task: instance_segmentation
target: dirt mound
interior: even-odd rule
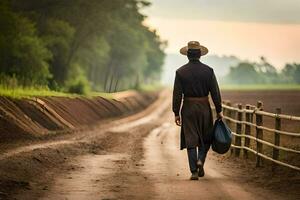
[[[102,97],[92,97],[94,98],[80,97],[73,98],[69,97],[41,97],[17,99],[13,99],[5,97],[0,97],[0,141],[4,143],[13,140],[29,138],[39,138],[53,134],[62,131],[70,131],[74,130],[97,123],[104,119],[131,114],[139,111],[143,109],[153,102],[157,97],[159,93],[139,93],[130,91],[132,92],[115,94],[113,99],[106,99]]]

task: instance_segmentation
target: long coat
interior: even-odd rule
[[[198,60],[190,60],[187,64],[179,68],[176,72],[173,93],[173,113],[178,117],[181,111],[181,136],[180,149],[191,148],[205,144],[211,143],[213,122],[212,113],[209,102],[191,101],[185,101],[184,98],[189,97],[207,97],[210,93],[216,109],[217,114],[222,111],[221,97],[218,84],[214,73],[213,69]],[[183,101],[182,110],[181,107],[182,99]]]

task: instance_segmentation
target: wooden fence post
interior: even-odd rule
[[[224,107],[223,108],[223,112],[224,116],[230,117],[229,116],[229,112],[228,111],[230,110]],[[227,107],[228,105],[228,101],[224,101],[224,103]],[[229,120],[227,119],[225,119],[225,121],[228,125],[229,124]]]
[[[233,118],[233,116],[232,113],[233,115],[232,110],[228,109],[227,109],[227,113],[228,117]],[[226,121],[228,122],[226,122],[229,127],[231,128],[232,124],[233,123],[229,120]],[[227,106],[231,107],[232,105],[230,101],[228,101],[227,104]]]
[[[225,115],[225,107],[224,109],[223,105],[226,104],[224,100],[222,100],[222,109],[224,117]],[[215,118],[213,119],[216,119],[217,115],[216,109],[213,110],[215,110],[214,115],[215,113]]]
[[[227,116],[231,118],[233,118],[233,111],[229,109],[227,109]],[[233,123],[229,120],[227,120],[226,124],[227,122],[227,124],[230,128],[231,129],[232,129],[232,125]],[[230,101],[229,101],[225,104],[227,104],[227,106],[231,107],[232,105]],[[234,149],[233,148],[230,148],[230,153],[232,156]]]
[[[239,111],[237,113],[237,121],[241,122],[242,120],[242,114],[244,114],[240,111],[242,111],[242,104],[238,104],[238,107]],[[241,135],[242,133],[242,125],[241,123],[237,123],[236,126],[236,134]],[[235,139],[235,146],[241,147],[241,137],[236,136]],[[236,157],[240,156],[240,150],[242,149],[236,148],[235,151],[235,155]]]
[[[259,126],[263,126],[263,116],[260,114],[255,113],[256,117],[256,125]],[[256,138],[262,140],[263,138],[263,130],[260,128],[256,127]],[[262,143],[256,141],[256,149],[257,153],[262,153]],[[258,167],[260,166],[262,161],[260,156],[258,155],[256,155],[256,167]],[[258,101],[257,104],[257,108],[259,111],[263,110],[263,103],[260,101]]]
[[[230,114],[230,110],[226,108],[224,108],[224,112],[223,110],[225,116],[230,117],[231,117]],[[226,119],[225,121],[228,125],[229,127],[230,121],[231,120]],[[228,101],[226,101],[225,104],[226,106],[230,106],[230,102]]]
[[[278,115],[281,114],[281,108],[276,108],[276,112],[277,116],[276,115],[275,122],[275,130],[281,130],[281,119]],[[274,145],[279,146],[280,146],[280,134],[275,132],[274,135]],[[273,158],[274,160],[278,160],[279,158],[279,149],[273,147]],[[276,165],[274,162],[272,166],[272,171],[274,171],[276,166]]]
[[[250,135],[251,131],[251,126],[247,124],[246,123],[244,133],[246,136]],[[252,123],[251,117],[251,113],[247,113],[246,111],[245,118],[246,122]],[[250,139],[246,137],[245,136],[245,141],[244,146],[249,148],[250,146]],[[245,148],[244,151],[244,158],[248,158],[248,152]],[[246,110],[250,110],[250,106],[248,103],[246,106]]]

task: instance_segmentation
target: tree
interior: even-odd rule
[[[300,84],[300,64],[294,63],[292,64],[286,64],[284,68],[281,73],[281,76],[284,81],[288,83],[295,83]]]
[[[295,83],[300,84],[300,64],[295,63],[291,64],[286,64],[283,70],[279,73],[274,66],[273,66],[263,57],[261,57],[261,61],[258,63],[240,62],[236,67],[231,67],[228,75],[226,76],[224,81],[228,83],[239,84],[268,84],[289,83]]]
[[[21,84],[25,85],[40,84],[47,84],[47,79],[51,77],[48,68],[48,63],[51,59],[51,53],[47,49],[45,45],[41,39],[37,36],[36,31],[34,24],[27,19],[11,11],[3,2],[0,6],[0,25],[1,29],[0,36],[0,71],[1,73],[11,77],[15,76]]]
[[[145,81],[149,83],[151,82],[160,80],[160,76],[162,72],[162,67],[164,63],[164,59],[165,55],[164,51],[163,51],[167,44],[165,41],[162,42],[156,32],[157,31],[150,31],[146,26],[145,29],[146,28],[145,33],[146,31],[147,43],[147,52],[146,50],[147,58],[147,67],[143,70],[143,74]]]
[[[96,90],[115,91],[130,88],[145,82],[149,83],[159,79],[164,57],[164,46],[158,35],[143,24],[145,17],[139,10],[150,5],[148,1],[140,0],[71,0],[25,0],[3,0],[1,5],[5,6],[12,16],[2,22],[15,24],[21,22],[19,29],[12,25],[10,29],[5,29],[12,32],[15,38],[7,40],[9,32],[4,32],[0,42],[4,43],[0,47],[1,53],[5,47],[6,41],[16,41],[14,49],[30,49],[23,53],[18,53],[19,59],[2,59],[1,73],[9,75],[17,73],[29,80],[49,81],[49,86],[54,89],[63,88],[68,91],[69,86],[74,92],[83,90],[74,90],[73,83],[79,85],[85,84],[90,85]],[[9,61],[18,61],[14,66],[19,70],[24,66],[30,66],[37,71],[27,70],[20,72],[12,69],[8,70],[3,67],[12,66]]]
[[[273,83],[278,83],[280,82],[278,74],[276,68],[268,62],[266,58],[262,56],[261,58],[260,56],[260,63],[256,63],[255,66],[256,71],[259,73],[262,78],[263,82],[268,84]]]
[[[69,67],[67,64],[67,57],[70,50],[71,41],[74,36],[74,32],[75,32],[74,28],[70,26],[67,22],[60,20],[51,18],[46,20],[43,29],[43,33],[41,37],[50,51],[52,52],[53,56],[52,60],[49,62],[50,66],[50,71],[53,75],[51,79],[50,84],[56,83],[61,86],[64,84],[68,77],[68,73]]]
[[[245,62],[240,62],[236,67],[232,67],[231,66],[230,71],[226,78],[226,81],[230,83],[239,84],[258,84],[263,82],[263,80],[261,76],[255,69],[255,65],[251,63]]]

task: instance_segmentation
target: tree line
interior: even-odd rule
[[[0,68],[1,84],[29,86],[43,85],[55,90],[66,90],[70,92],[84,93],[89,88],[98,91],[110,92],[139,87],[143,83],[152,83],[159,80],[165,55],[163,51],[167,43],[160,39],[155,30],[151,30],[143,24],[145,17],[140,10],[150,5],[148,1],[140,0],[33,0],[1,0],[0,5]]]
[[[249,62],[245,61],[239,63],[235,66],[230,67],[229,73],[221,80],[225,83],[234,84],[300,84],[300,64],[296,63],[290,63],[286,64],[284,68],[280,72],[263,57],[261,57],[259,62]]]

